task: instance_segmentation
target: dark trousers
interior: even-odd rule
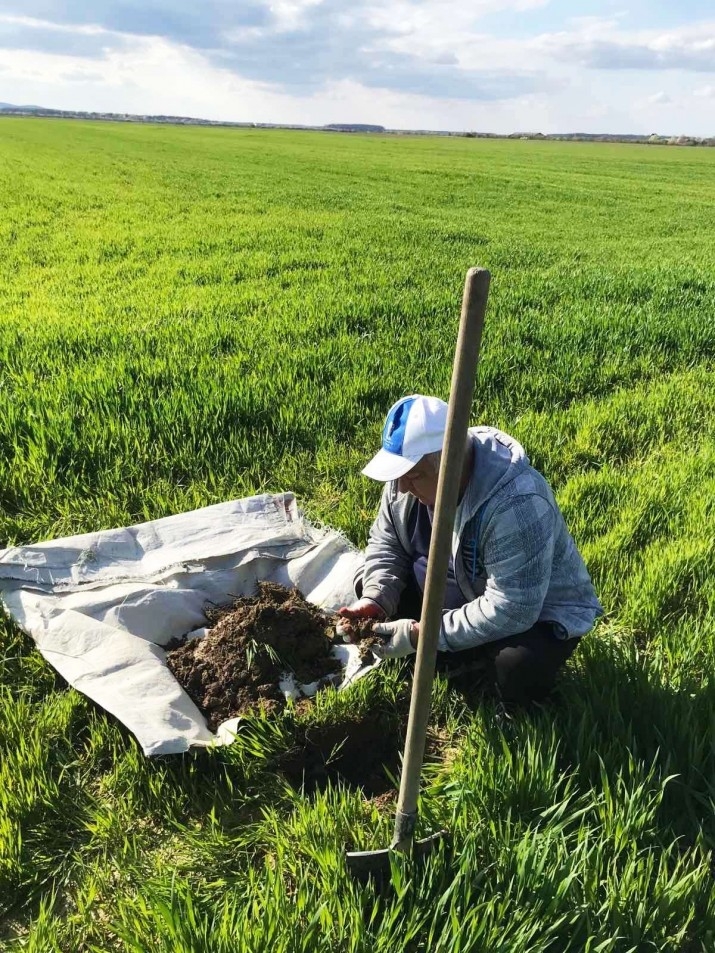
[[[437,670],[450,677],[467,678],[470,674],[481,682],[486,690],[494,692],[505,704],[524,705],[544,699],[553,687],[557,673],[578,646],[580,639],[561,639],[557,637],[553,623],[537,622],[534,626],[524,632],[462,651],[437,653]],[[415,579],[411,578],[401,597],[396,618],[420,619],[423,594]],[[360,599],[362,591],[362,577],[355,582],[356,595]]]

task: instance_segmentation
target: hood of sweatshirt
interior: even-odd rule
[[[469,433],[473,456],[473,467],[471,477],[460,506],[464,523],[497,492],[529,466],[529,459],[522,445],[512,437],[496,428],[486,427],[470,428]]]

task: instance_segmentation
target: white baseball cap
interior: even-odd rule
[[[438,398],[412,394],[397,401],[388,412],[382,435],[382,447],[362,471],[367,477],[383,482],[397,480],[415,466],[424,455],[442,449],[446,427],[448,404]]]

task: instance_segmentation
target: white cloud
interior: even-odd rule
[[[329,83],[321,92],[299,97],[277,91],[265,84],[244,80],[230,70],[217,67],[200,54],[158,38],[143,38],[130,50],[110,50],[100,61],[24,51],[8,51],[2,58],[9,75],[0,89],[0,99],[4,99],[4,88],[18,90],[10,101],[30,101],[54,108],[125,113],[186,115],[218,120],[273,122],[295,122],[313,126],[338,121],[377,122],[392,128],[495,128],[501,124],[499,103],[471,104],[409,94],[401,91],[370,89],[352,80]],[[522,100],[517,100],[513,108],[516,113]],[[511,124],[501,129],[510,132]]]
[[[686,70],[700,72],[715,72],[715,21],[692,24],[667,31],[646,30],[628,31],[621,29],[618,19],[590,18],[572,21],[571,30],[541,35],[533,41],[532,46],[557,59],[589,68],[608,70]]]
[[[309,95],[345,80],[374,89],[389,89],[430,98],[494,101],[519,98],[531,92],[553,88],[556,83],[542,72],[508,66],[508,56],[495,63],[487,57],[466,63],[454,53],[456,35],[449,44],[419,43],[418,21],[430,27],[425,37],[433,37],[439,13],[463,13],[464,27],[475,18],[458,0],[432,0],[420,6],[410,5],[416,16],[412,25],[394,13],[401,10],[404,0],[386,0],[384,25],[378,29],[370,8],[359,8],[344,0],[329,5],[321,0],[284,0],[270,5],[270,19],[266,21],[255,2],[244,10],[241,25],[219,31],[209,23],[204,24],[201,42],[184,42],[149,32],[142,36],[94,26],[74,29],[66,24],[57,27],[35,17],[8,17],[15,34],[0,35],[0,47],[99,58],[113,49],[130,47],[150,38],[161,39],[200,54],[219,68],[229,69],[243,79],[273,86],[276,92]],[[406,44],[394,40],[398,22],[401,30],[415,33]],[[175,25],[174,34],[183,36],[189,24],[183,19]],[[519,8],[542,0],[512,0]],[[497,0],[481,0],[482,9],[492,8]],[[144,28],[148,29],[156,22],[151,16]],[[68,36],[58,42],[58,32]]]
[[[274,17],[277,32],[291,31],[300,28],[305,21],[306,15],[312,8],[320,6],[325,0],[277,0],[269,4],[270,10]]]
[[[91,24],[72,24],[60,23],[39,18],[9,14],[0,14],[0,25],[5,24],[9,26],[24,27],[30,29],[48,30],[60,33],[73,34],[88,36],[100,35],[110,32],[99,26]]]
[[[88,110],[191,115],[217,119],[315,124],[337,121],[377,122],[392,127],[464,129],[504,132],[526,129],[553,132],[576,131],[651,132],[654,127],[711,136],[715,122],[703,103],[715,95],[712,83],[693,89],[692,72],[710,61],[715,74],[715,23],[708,22],[667,31],[625,29],[624,14],[569,19],[561,31],[531,35],[490,34],[484,26],[506,8],[519,11],[544,6],[544,0],[420,0],[272,0],[243,0],[239,6],[208,0],[199,8],[177,0],[170,7],[151,0],[131,7],[119,24],[114,0],[70,0],[64,16],[78,16],[83,3],[92,19],[78,24],[47,22],[48,0],[24,0],[27,13],[0,16],[0,100]]]
[[[486,34],[480,26],[480,20],[484,15],[502,12],[510,8],[519,11],[546,5],[542,0],[512,0],[508,3],[497,0],[476,0],[472,3],[466,3],[462,0],[428,0],[418,4],[405,0],[386,0],[382,3],[366,6],[363,15],[366,24],[378,34],[374,47],[434,62],[456,62],[465,69],[488,67],[529,69],[530,65],[523,58],[527,48],[522,41],[515,41]]]

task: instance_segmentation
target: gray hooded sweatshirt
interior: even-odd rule
[[[522,446],[510,436],[494,428],[478,427],[469,430],[473,466],[470,480],[458,507],[453,532],[452,557],[456,580],[465,602],[461,607],[444,612],[438,647],[441,652],[462,650],[524,632],[538,621],[551,622],[560,638],[574,638],[585,634],[603,611],[582,558],[568,530],[548,483],[530,464]],[[409,514],[417,501],[411,494],[398,492],[397,482],[386,484],[378,515],[371,529],[365,556],[362,594],[378,603],[392,617],[416,560],[408,527]]]

